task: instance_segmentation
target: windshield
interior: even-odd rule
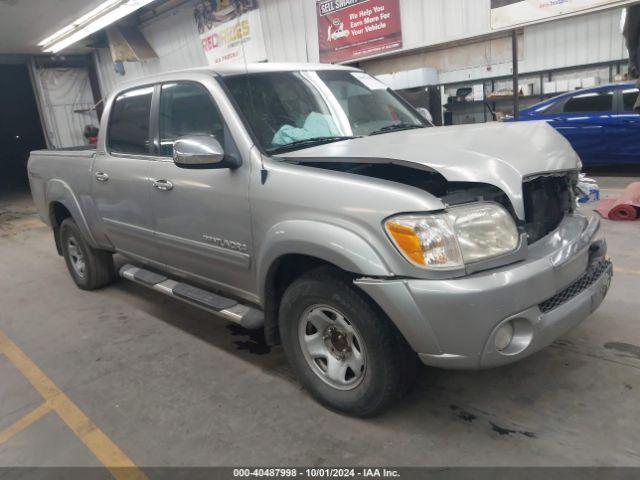
[[[351,138],[407,129],[428,127],[428,123],[402,101],[383,84],[365,73],[353,71],[297,71],[261,73],[224,77],[223,80],[263,150],[273,154]]]

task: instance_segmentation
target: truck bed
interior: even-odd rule
[[[53,190],[65,190],[68,202],[79,204],[80,199],[84,198],[90,193],[92,174],[91,176],[92,161],[95,154],[95,147],[87,145],[82,147],[74,147],[65,149],[41,150],[31,152],[28,163],[28,175],[33,198],[39,214],[43,221],[50,225],[51,223],[48,198]],[[74,206],[67,206],[68,210]]]
[[[76,146],[51,149],[53,151],[86,151],[84,150],[95,151],[96,149],[96,145],[94,144],[92,145],[82,145]]]

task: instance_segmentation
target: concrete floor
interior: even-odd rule
[[[50,232],[40,224],[27,197],[16,195],[0,201],[0,329],[131,461],[140,466],[290,465],[499,466],[505,465],[640,466],[640,222],[630,224],[603,222],[617,271],[608,299],[592,317],[552,346],[516,365],[484,372],[451,372],[424,368],[411,395],[383,417],[361,421],[329,412],[312,401],[294,380],[280,348],[270,350],[258,336],[124,280],[98,292],[82,292],[73,285],[62,259],[56,255]],[[81,430],[75,432],[54,412],[48,413],[0,443],[0,466],[68,465],[87,466],[100,465]],[[43,402],[42,398],[11,359],[0,354],[0,434]],[[635,178],[622,177],[599,179],[606,193],[615,194]]]

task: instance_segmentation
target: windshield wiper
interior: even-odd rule
[[[384,127],[371,133],[370,135],[377,135],[397,131],[407,130],[414,129],[427,128],[427,125],[423,125],[402,123],[398,123],[396,124],[392,124]]]
[[[345,140],[363,138],[358,136],[331,136],[327,137],[320,137],[300,140],[266,150],[270,154],[275,154],[284,153],[300,149],[332,143]]]

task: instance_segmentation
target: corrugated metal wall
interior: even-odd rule
[[[206,59],[202,49],[193,16],[193,8],[190,4],[186,4],[149,21],[140,27],[147,40],[158,55],[158,59],[138,63],[134,62],[125,63],[125,75],[119,75],[115,73],[109,49],[99,49],[96,54],[98,74],[103,94],[106,95],[121,83],[159,72],[206,65]]]
[[[259,3],[261,11],[264,39],[269,61],[276,62],[319,62],[317,27],[315,8],[315,0],[261,0]]]
[[[157,72],[206,65],[206,60],[202,51],[193,18],[193,1],[142,25],[141,30],[159,56],[159,60],[125,64],[126,73],[123,77],[114,72],[109,51],[103,48],[97,52],[97,61],[102,90],[106,94],[120,83]],[[484,34],[489,30],[489,0],[400,0],[405,49],[417,48]],[[315,0],[260,0],[265,45],[269,61],[276,62],[319,62]]]
[[[526,71],[532,71],[564,67],[622,59],[627,55],[620,29],[621,8],[603,11],[535,25],[524,28],[524,47],[522,68]],[[404,50],[426,47],[492,33],[490,22],[490,0],[401,0],[401,9],[403,32]]]
[[[490,32],[490,0],[400,0],[404,50],[434,45],[485,34]]]
[[[101,49],[97,51],[96,57],[102,92],[106,95],[121,83],[158,72],[203,66],[207,64],[193,17],[194,0],[143,24],[141,30],[158,55],[159,59],[136,63],[125,63],[125,75],[119,75],[115,73],[109,49]],[[312,0],[261,0],[260,4],[265,46],[269,60],[273,62],[318,62],[317,31],[315,13],[315,5]]]
[[[627,54],[619,27],[621,10],[616,9],[525,27],[522,41],[520,69],[522,73],[624,59]],[[189,2],[142,25],[141,29],[160,57],[156,60],[139,63],[125,63],[126,76],[115,74],[108,50],[102,49],[97,54],[99,76],[103,93],[108,93],[121,82],[157,72],[207,65],[193,19],[193,2]],[[400,0],[403,30],[404,50],[429,47],[444,43],[490,34],[490,0]],[[443,50],[411,53],[404,56],[393,56],[360,62],[364,68],[376,74],[430,67],[439,69],[442,83],[455,82],[510,74],[510,46],[504,39],[493,39],[466,46],[458,46]],[[269,60],[273,62],[318,62],[318,51],[315,0],[260,0],[265,45]]]
[[[524,49],[524,56],[522,60],[522,71],[535,71],[547,69],[568,67],[623,59],[627,57],[627,52],[620,27],[622,9],[614,9],[532,26],[525,28]]]
[[[520,39],[520,73],[532,72],[627,59],[627,52],[620,29],[621,9],[613,9],[525,27]],[[453,83],[511,74],[511,53],[510,38],[506,37],[442,49],[435,49],[387,58],[381,58],[360,62],[363,68],[375,74],[384,74],[426,66],[437,68],[440,74],[440,83]],[[454,14],[474,30],[476,35],[490,33],[487,4],[484,17],[481,10],[469,10],[470,6],[459,0],[451,3],[462,9]],[[442,16],[442,0],[425,0],[422,4],[423,10],[433,6],[444,42],[450,39],[461,30],[447,30],[446,19]],[[419,33],[411,31],[402,31],[405,38],[415,41]],[[468,20],[471,11],[479,17],[475,21]],[[432,35],[422,32],[424,40]],[[404,0],[408,5],[415,0]],[[481,5],[485,0],[478,0]]]

